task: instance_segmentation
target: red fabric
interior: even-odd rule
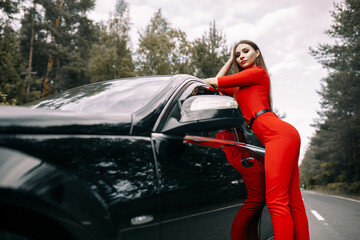
[[[261,115],[256,119],[252,127],[253,130],[265,147],[266,150],[264,163],[265,165],[265,195],[267,204],[272,218],[275,240],[282,239],[298,239],[305,240],[309,239],[308,223],[304,205],[302,199],[299,184],[299,176],[298,161],[300,145],[300,137],[296,129],[291,125],[281,120],[273,113],[269,112]]]
[[[266,108],[270,108],[269,102],[269,98],[270,80],[268,75],[266,71],[261,67],[256,67],[247,69],[235,74],[222,77],[218,77],[219,90],[226,95],[234,96],[234,91],[235,89],[236,98],[243,115],[247,123],[249,123],[251,118],[259,111]]]
[[[255,120],[252,128],[255,134],[264,146],[266,150],[264,163],[265,175],[265,194],[266,202],[270,212],[272,220],[275,240],[290,240],[294,239],[309,240],[309,234],[308,222],[299,186],[299,176],[298,161],[300,145],[300,137],[296,129],[289,124],[281,120],[272,111],[261,115]],[[236,92],[236,99],[247,122],[254,116],[256,112],[269,107],[269,94],[270,80],[268,75],[264,69],[260,67],[254,67],[235,74],[219,78],[219,86],[221,91],[228,95],[235,94],[228,90],[231,89]],[[254,211],[253,214],[258,215]]]
[[[231,240],[252,240],[259,239],[258,232],[258,221],[265,203],[265,196],[264,167],[262,163],[255,159],[252,161],[253,165],[249,167],[244,167],[241,162],[241,159],[251,156],[248,152],[245,152],[237,146],[233,146],[225,146],[221,149],[226,155],[228,161],[241,175],[247,189],[247,198],[246,200],[234,218],[231,229]],[[215,137],[218,139],[237,141],[235,134],[236,133],[224,131],[222,132],[216,133]],[[239,141],[245,142],[245,140],[242,133],[238,134]]]
[[[254,240],[259,239],[257,228],[260,216],[265,203],[264,165],[259,161],[254,159],[252,167],[244,167],[241,162],[241,157],[249,157],[249,154],[234,146],[227,146],[221,149],[225,152],[228,161],[236,170],[240,172],[247,189],[247,198],[246,200],[234,218],[231,229],[231,240]]]

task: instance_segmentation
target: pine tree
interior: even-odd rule
[[[138,57],[137,66],[137,70],[140,75],[162,75],[171,74],[170,51],[175,47],[173,43],[171,43],[169,33],[171,29],[168,23],[161,13],[161,8],[155,14],[144,32],[140,34],[139,43],[139,47],[137,50]]]
[[[226,46],[226,39],[221,30],[217,28],[215,21],[213,21],[209,27],[209,31],[204,33],[202,37],[195,40],[193,44],[192,53],[192,59],[191,63],[195,68],[195,75],[200,78],[204,78],[211,77],[215,76],[217,73],[225,63],[228,58],[229,51]]]
[[[30,63],[30,49],[33,48],[33,54],[30,67],[35,74],[34,79],[43,78],[43,97],[55,92],[87,83],[90,81],[85,77],[89,55],[88,50],[96,39],[94,24],[87,18],[86,13],[94,7],[95,0],[31,0],[34,7],[28,8],[22,20],[21,37],[22,54],[25,59],[29,59],[28,63]],[[32,35],[35,39],[31,45]],[[31,34],[34,29],[34,35]]]
[[[315,49],[311,49],[312,56],[313,54],[323,66],[328,69],[328,76],[322,80],[322,86],[319,92],[321,99],[321,111],[319,111],[319,118],[315,124],[316,129],[316,133],[312,140],[312,145],[308,151],[313,151],[323,171],[323,181],[320,185],[337,186],[348,186],[344,190],[350,192],[360,192],[360,96],[360,6],[360,2],[356,0],[346,0],[342,3],[335,3],[332,15],[335,24],[325,33],[335,40],[335,44],[321,44]],[[305,155],[304,162],[308,165],[316,159]]]
[[[151,19],[149,24],[144,31],[140,33],[139,46],[137,50],[137,56],[136,69],[139,75],[162,75],[184,73],[191,74],[193,73],[193,69],[190,63],[191,57],[191,44],[187,41],[185,32],[181,31],[182,30],[172,28],[165,18],[162,15],[160,8]]]
[[[13,14],[20,12],[18,6],[21,1],[2,0],[4,1],[0,1],[0,104],[9,104],[14,105],[19,103],[18,98],[22,98],[21,85],[21,81],[20,77],[21,71],[21,57],[19,53],[19,44],[18,37],[15,31],[12,29],[11,24],[13,18]]]
[[[12,15],[19,12],[19,8],[20,0],[1,0],[0,3],[0,14],[2,10],[5,14],[6,14],[8,18],[12,18]],[[0,15],[1,17],[1,13]]]
[[[194,67],[191,63],[192,56],[191,54],[192,48],[192,44],[187,39],[186,33],[179,29],[171,29],[169,33],[170,38],[172,43],[174,46],[172,49],[170,56],[170,60],[172,67],[172,74],[187,74],[194,75],[195,71]]]
[[[128,9],[126,1],[118,0],[116,6],[116,12],[108,21],[107,25],[101,23],[99,34],[99,41],[91,47],[90,58],[88,67],[90,71],[88,71],[91,82],[101,81],[103,80],[127,77],[135,76],[131,50],[130,49],[130,36],[129,38],[130,22]]]
[[[0,104],[9,104],[14,105],[20,103],[24,100],[25,91],[25,87],[20,77],[20,74],[22,70],[22,61],[20,51],[18,36],[10,26],[8,22],[4,23],[6,24],[0,26]]]

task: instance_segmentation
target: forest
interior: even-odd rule
[[[117,0],[114,12],[106,22],[95,23],[86,14],[95,7],[95,0],[0,0],[0,104],[18,105],[81,85],[110,79],[151,75],[188,74],[202,78],[214,76],[228,58],[229,48],[224,34],[215,21],[209,22],[209,27],[200,38],[189,41],[185,32],[175,28],[164,18],[160,9],[153,15],[145,29],[139,32],[138,45],[133,50],[129,33],[132,25],[126,0]],[[313,124],[315,131],[300,167],[300,175],[301,185],[308,189],[322,189],[353,194],[360,194],[360,0],[344,0],[339,3],[335,3],[331,15],[333,20],[326,33],[333,41],[326,44],[320,43],[316,46],[310,46],[309,52],[328,72],[327,76],[321,80],[321,89],[317,91],[321,98],[321,107]],[[19,26],[14,27],[14,22],[19,22]],[[21,13],[21,19],[15,19]]]
[[[328,75],[321,80],[321,88],[318,92],[321,98],[321,108],[317,113],[318,117],[314,121],[313,126],[316,130],[314,136],[311,138],[310,143],[300,167],[300,175],[301,183],[305,188],[324,190],[337,193],[360,194],[360,1],[356,0],[346,0],[341,3],[334,4],[334,9],[331,13],[333,23],[325,33],[333,40],[333,44],[320,44],[314,48],[310,48],[310,52],[328,71]]]
[[[228,57],[229,50],[226,44],[225,36],[214,21],[209,23],[209,28],[200,38],[188,42],[186,33],[179,29],[174,28],[162,15],[161,9],[154,13],[145,29],[139,33],[137,49],[132,49],[131,40],[129,34],[131,23],[127,2],[123,0],[118,0],[110,17],[106,22],[95,23],[87,17],[87,13],[94,8],[95,0],[1,0],[0,9],[3,13],[0,20],[0,104],[18,105],[74,87],[90,83],[112,79],[137,76],[156,75],[189,74],[201,78],[214,76]],[[14,29],[15,16],[22,11],[19,29]]]

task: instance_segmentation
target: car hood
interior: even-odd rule
[[[26,107],[4,106],[0,106],[0,133],[34,133],[57,134],[105,134],[110,135],[129,134],[131,126],[131,115],[127,114],[100,114],[81,112],[62,111],[43,109],[34,109]]]

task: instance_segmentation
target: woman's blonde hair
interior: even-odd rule
[[[258,50],[260,54],[259,55],[256,59],[255,64],[256,62],[256,66],[260,66],[265,69],[266,72],[268,72],[261,52],[258,46],[253,42],[249,40],[242,40],[235,44],[235,45],[231,54],[233,54],[233,61],[234,71],[236,72],[240,72],[244,70],[244,69],[240,67],[236,60],[236,49],[239,44],[246,44],[250,45],[256,52]],[[270,83],[269,96],[269,104],[272,109],[271,85]]]

